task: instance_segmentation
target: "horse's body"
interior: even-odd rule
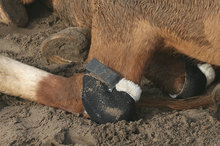
[[[65,2],[61,0],[54,0],[53,4],[54,8],[62,18],[64,18],[74,26],[87,27],[91,28],[94,39],[102,38],[103,45],[99,45],[102,49],[107,48],[109,50],[123,50],[118,47],[114,47],[113,44],[122,44],[128,51],[133,46],[139,47],[149,48],[143,45],[146,45],[148,39],[151,39],[151,43],[162,44],[168,47],[174,47],[179,52],[186,55],[204,62],[220,66],[220,60],[219,56],[220,52],[220,30],[219,26],[220,18],[220,5],[218,0],[210,1],[204,0],[200,1],[190,0],[183,1],[175,0],[168,1],[132,0],[125,0],[117,1],[111,0],[101,1],[103,0],[82,1],[66,0]],[[92,41],[92,48],[97,45],[97,41]],[[129,42],[133,42],[132,46],[131,46],[127,47]],[[136,46],[136,39],[139,43]],[[98,36],[94,34],[93,33],[98,33]],[[105,40],[107,44],[103,44]],[[127,46],[124,46],[126,42]],[[110,48],[107,46],[113,46]],[[156,48],[154,47],[150,49]]]
[[[71,25],[90,28],[91,30],[92,41],[89,55],[89,59],[96,58],[111,68],[119,72],[125,77],[137,83],[140,81],[142,75],[145,75],[158,84],[168,92],[174,92],[171,88],[175,88],[179,82],[183,82],[182,79],[177,79],[182,73],[183,64],[180,58],[173,57],[172,52],[177,52],[198,60],[218,66],[220,66],[220,29],[219,25],[220,19],[220,5],[217,0],[213,1],[201,0],[203,1],[192,1],[188,0],[184,1],[174,0],[169,1],[133,0],[119,0],[121,1],[108,0],[104,1],[100,0],[87,1],[67,0],[65,2],[61,0],[54,0],[53,3],[54,10]],[[166,81],[161,81],[163,76],[171,77]],[[144,66],[147,70],[143,74]],[[157,56],[161,57],[158,62]]]

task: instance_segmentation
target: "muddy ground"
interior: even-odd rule
[[[174,110],[150,108],[137,108],[134,117],[134,121],[130,122],[122,121],[114,124],[110,123],[101,125],[95,123],[78,115],[74,115],[59,109],[48,107],[18,98],[9,96],[0,93],[0,146],[9,145],[91,145],[175,145],[179,144],[184,145],[220,145],[220,122],[218,121],[213,108],[202,108],[178,111]],[[13,58],[27,64],[46,70],[55,74],[66,76],[70,76],[75,72],[83,72],[83,64],[73,64],[63,67],[53,65],[45,65],[41,59],[40,44],[49,36],[67,27],[68,26],[53,13],[49,11],[38,3],[28,7],[28,11],[30,19],[29,25],[25,28],[18,28],[11,26],[0,24],[0,54]],[[165,95],[150,82],[144,88],[146,94],[154,96],[163,96]]]

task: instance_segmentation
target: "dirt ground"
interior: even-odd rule
[[[49,145],[54,146],[63,145],[179,145],[220,145],[220,122],[217,120],[219,115],[215,116],[213,108],[202,108],[178,111],[174,110],[150,108],[137,108],[134,117],[134,121],[129,122],[123,121],[115,123],[109,123],[100,125],[93,122],[88,119],[84,119],[79,115],[74,115],[59,109],[48,107],[15,97],[13,97],[0,93],[0,146],[11,145]],[[11,26],[0,24],[0,54],[13,58],[22,62],[45,70],[57,74],[65,76],[70,76],[75,72],[82,72],[84,69],[82,64],[73,64],[63,67],[55,65],[45,65],[42,60],[41,53],[39,49],[42,42],[49,36],[67,27],[63,21],[59,19],[56,15],[49,11],[44,7],[37,3],[28,7],[28,11],[30,19],[29,25],[25,28],[18,28]],[[144,92],[150,96],[164,96],[160,90],[154,87],[153,83],[148,83],[144,88]]]

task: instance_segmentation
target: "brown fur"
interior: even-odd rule
[[[181,55],[174,53],[174,52],[171,48],[170,50],[156,49],[158,50],[154,52],[148,60],[146,64],[144,75],[146,77],[152,81],[167,93],[172,94],[178,94],[182,91],[185,80],[185,74],[184,61]]]
[[[145,66],[150,55],[157,47],[158,44],[165,44],[165,46],[176,48],[177,51],[183,54],[199,60],[205,62],[215,65],[220,66],[220,43],[220,27],[217,25],[220,20],[220,8],[219,1],[202,0],[198,2],[195,0],[184,0],[186,1],[174,0],[167,1],[161,0],[156,1],[148,0],[97,0],[87,1],[85,0],[78,3],[72,0],[55,0],[54,7],[56,11],[66,19],[76,26],[92,27],[92,42],[89,57],[89,61],[92,57],[98,59],[103,63],[120,73],[123,76],[137,83],[139,82]]]
[[[37,96],[37,102],[45,105],[60,108],[73,113],[82,113],[85,111],[84,110],[81,99],[82,80],[83,74],[77,74],[70,78],[66,78],[58,76],[54,76],[54,75],[48,77],[44,79],[39,83],[36,98]]]
[[[124,77],[137,83],[139,83],[142,75],[145,74],[168,91],[172,93],[179,92],[183,85],[184,74],[183,61],[179,58],[162,52],[172,52],[171,48],[175,48],[175,51],[200,61],[212,64],[216,66],[220,66],[220,29],[219,25],[220,17],[220,3],[216,0],[203,0],[199,1],[195,0],[187,0],[183,1],[179,0],[120,0],[93,0],[89,1],[85,0],[80,2],[72,0],[54,0],[53,6],[57,13],[74,26],[79,26],[91,28],[91,37],[92,35],[91,46],[88,61],[95,58],[119,73]],[[164,76],[170,77],[170,80],[164,80]],[[144,71],[145,68],[153,71]],[[161,60],[156,57],[163,57]],[[163,66],[163,69],[159,69]]]
[[[52,5],[54,9],[62,19],[66,20],[69,24],[70,25],[74,26],[87,27],[91,28],[92,20],[92,13],[93,15],[91,8],[91,0],[52,0]]]

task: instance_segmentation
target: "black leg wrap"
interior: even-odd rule
[[[185,67],[186,75],[185,80],[184,87],[182,91],[177,97],[178,98],[186,98],[199,95],[203,93],[205,91],[206,87],[206,81],[207,83],[206,77],[200,70],[196,65],[192,64],[187,61],[186,60]]]
[[[101,124],[109,122],[116,122],[122,120],[131,120],[135,106],[135,102],[133,98],[130,97],[127,93],[123,92],[119,92],[114,88],[111,92],[109,89],[107,85],[96,78],[96,77],[88,75],[84,75],[83,80],[82,101],[82,102],[85,109],[88,114],[92,120],[96,122]]]

